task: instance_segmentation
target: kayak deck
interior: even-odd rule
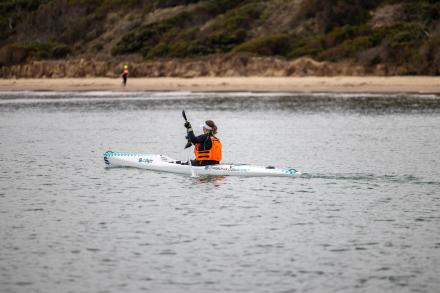
[[[206,176],[266,176],[289,177],[294,177],[300,175],[300,172],[292,168],[277,168],[271,166],[267,167],[243,164],[223,164],[204,166],[192,166],[187,164],[183,164],[167,156],[154,154],[127,153],[107,151],[103,156],[105,164],[110,167],[131,167],[156,171],[167,172],[197,176],[203,175]]]

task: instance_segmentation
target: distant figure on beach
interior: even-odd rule
[[[122,74],[123,83],[124,87],[126,86],[128,75],[128,65],[126,64],[125,63]]]

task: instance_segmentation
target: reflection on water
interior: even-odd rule
[[[204,176],[200,177],[192,178],[194,183],[197,184],[204,184],[209,183],[213,186],[217,187],[225,181],[226,177],[224,176]]]
[[[440,287],[438,268],[440,261],[440,132],[439,97],[427,95],[262,94],[122,93],[0,93],[0,292],[358,292],[437,292]],[[106,169],[101,155],[107,150],[163,154],[179,160],[187,160],[189,151],[182,149],[186,140],[181,113],[183,106],[194,127],[209,118],[217,122],[225,162],[294,167],[304,174],[297,178],[193,177],[131,168]]]

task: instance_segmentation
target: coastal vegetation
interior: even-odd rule
[[[215,55],[238,55],[272,57],[292,60],[303,57],[322,62],[348,63],[359,66],[371,67],[381,65],[398,69],[403,74],[440,75],[440,0],[266,0],[102,0],[5,0],[0,3],[0,65],[6,66],[34,60],[69,58],[98,58],[102,60],[137,58],[147,61],[180,58],[204,58]]]

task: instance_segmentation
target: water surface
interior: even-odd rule
[[[7,292],[392,292],[438,292],[440,288],[440,97],[431,95],[325,94],[263,94],[241,93],[197,94],[189,93],[109,93],[5,92],[0,95],[0,292]],[[192,153],[183,150],[185,130],[181,113],[183,107],[194,127],[209,119],[216,121],[224,148],[224,162],[295,167],[305,174],[299,178],[192,177],[125,168],[105,169],[102,156],[105,151],[160,153],[178,159],[187,159]]]

